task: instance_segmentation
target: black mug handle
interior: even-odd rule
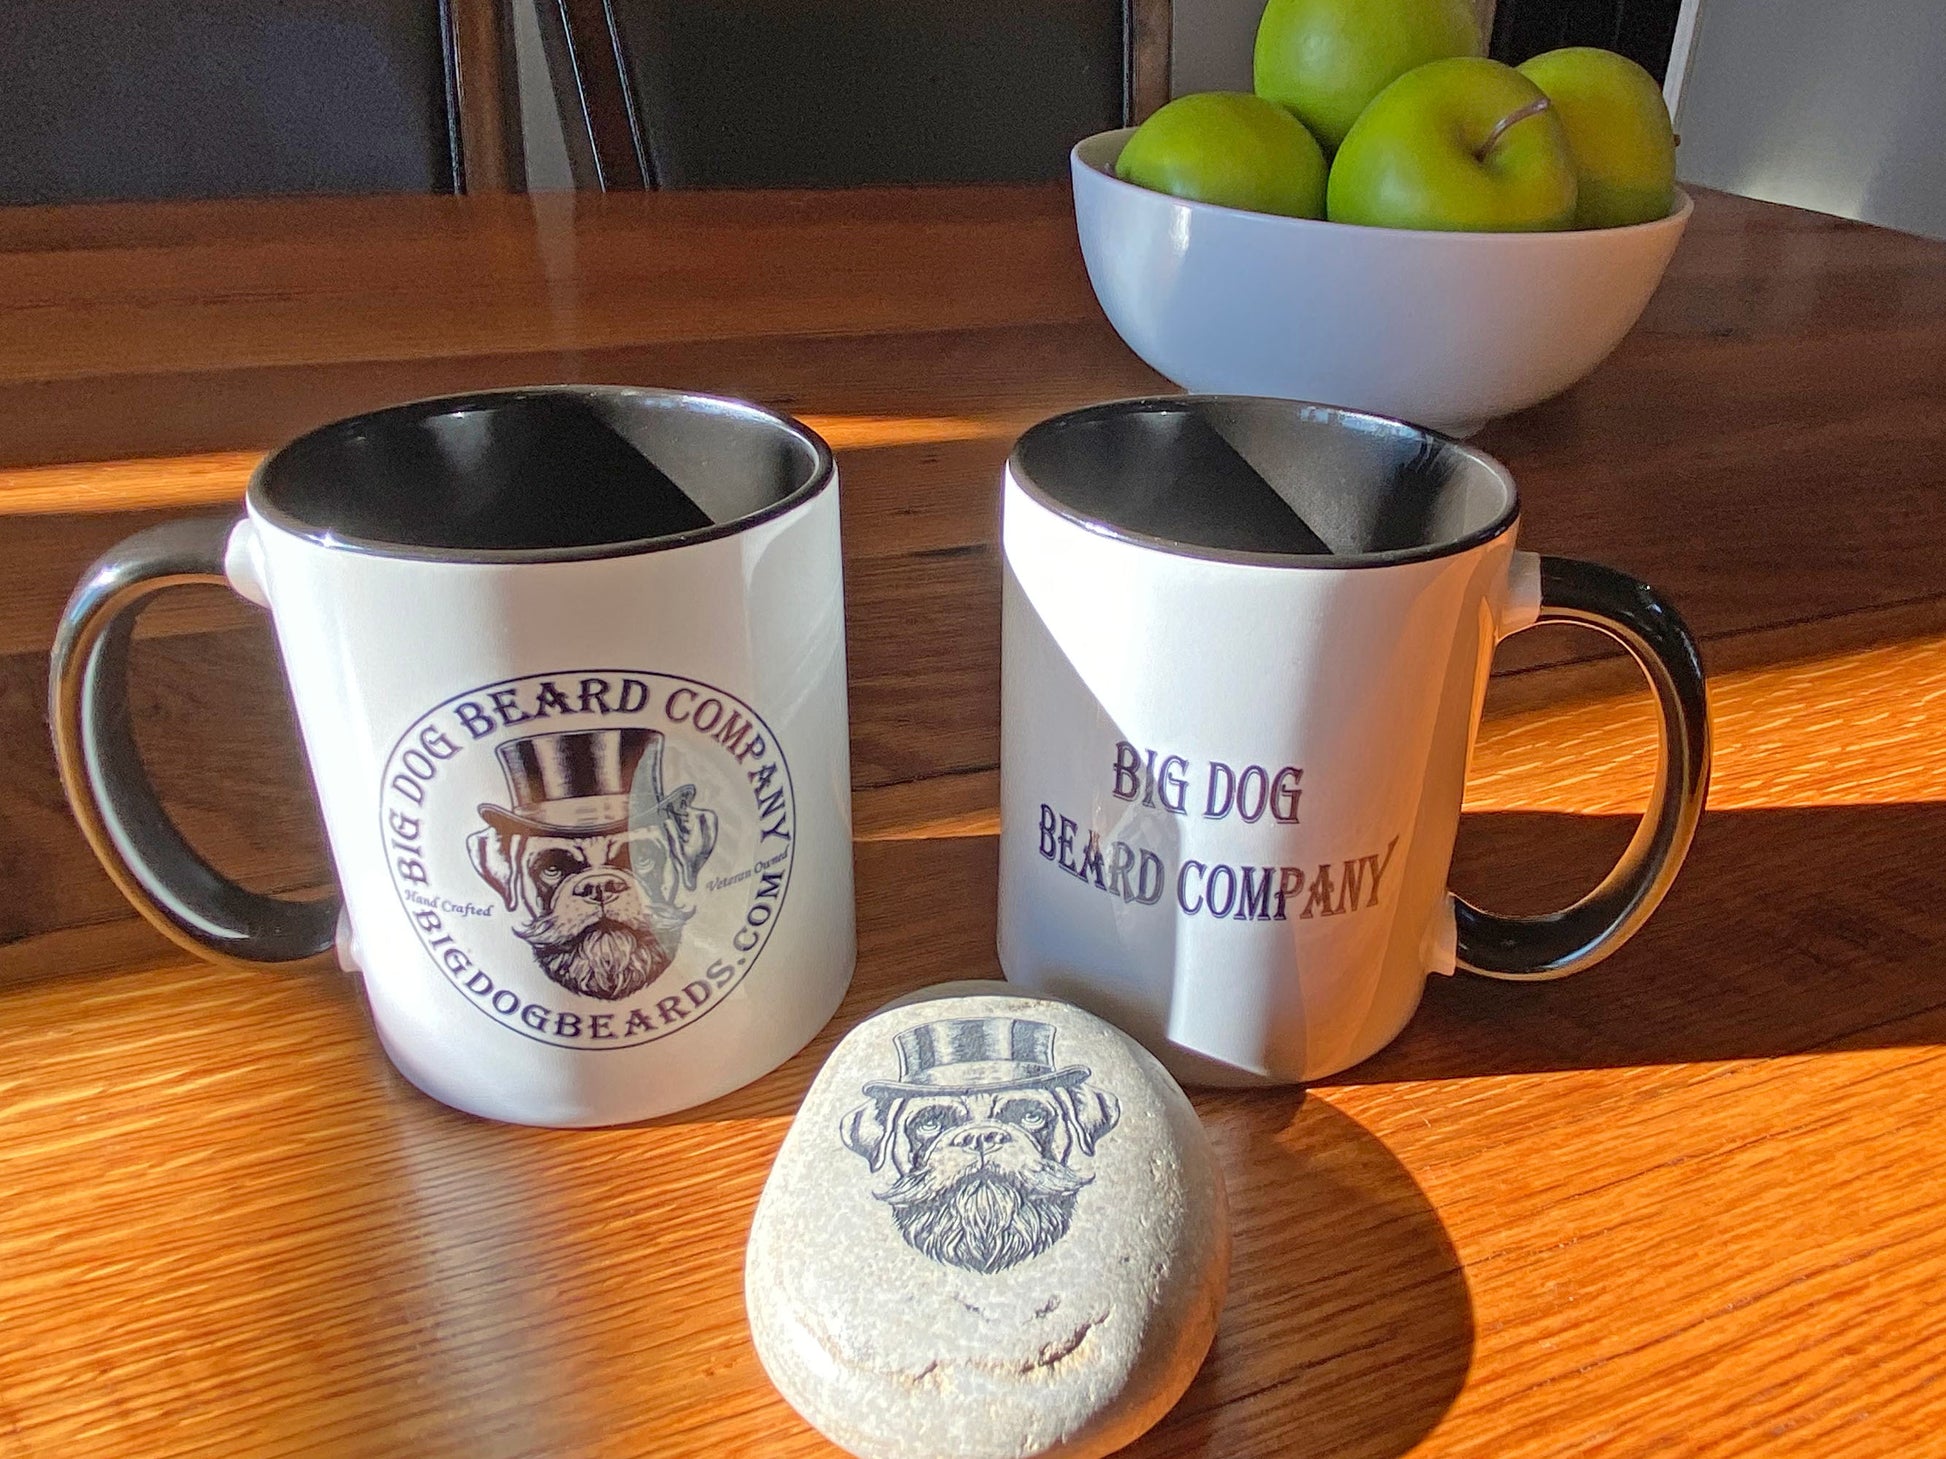
[[[57,632],[50,663],[49,716],[61,779],[76,820],[106,871],[138,911],[173,941],[198,955],[251,965],[285,965],[328,953],[336,944],[341,898],[297,902],[250,892],[210,867],[169,820],[145,771],[132,733],[127,698],[127,663],[139,609],[157,592],[189,584],[229,584],[224,564],[234,520],[203,518],[166,523],[136,534],[114,547],[91,567],[70,598]]]
[[[1603,631],[1626,647],[1651,682],[1659,707],[1659,761],[1651,803],[1620,861],[1597,887],[1565,910],[1536,917],[1505,917],[1483,912],[1454,896],[1458,966],[1471,972],[1505,980],[1544,981],[1580,972],[1614,952],[1643,925],[1669,890],[1692,840],[1705,802],[1710,766],[1710,732],[1704,679],[1696,644],[1674,607],[1652,587],[1612,569],[1574,559],[1539,557],[1539,612],[1533,623],[1574,623]]]

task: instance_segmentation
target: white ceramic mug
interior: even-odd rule
[[[228,961],[281,964],[332,951],[361,970],[380,1040],[406,1078],[444,1102],[496,1120],[582,1126],[640,1119],[702,1102],[757,1078],[804,1045],[839,1004],[855,960],[838,491],[830,450],[804,426],[737,401],[634,388],[548,387],[421,402],[322,427],[269,456],[251,479],[242,520],[188,520],[138,533],[96,563],[71,600],[52,657],[51,715],[62,774],[76,816],[111,876],[149,920],[184,947]],[[295,902],[249,893],[206,866],[169,822],[144,774],[128,729],[125,662],[136,611],[155,591],[184,582],[223,582],[271,610],[343,899]]]
[[[1211,1084],[1316,1079],[1359,1062],[1391,1040],[1413,1014],[1430,971],[1532,979],[1564,976],[1607,956],[1643,923],[1672,882],[1701,813],[1710,757],[1704,683],[1694,644],[1673,609],[1650,588],[1609,569],[1514,550],[1519,508],[1512,478],[1487,455],[1399,421],[1300,403],[1212,396],[1117,402],[1042,422],[1019,441],[1005,474],[999,956],[1010,981],[1087,1006],[1140,1036],[1182,1078]],[[1467,765],[1496,641],[1540,621],[1582,622],[1620,639],[1646,671],[1661,703],[1661,761],[1650,810],[1615,872],[1577,905],[1545,918],[1502,918],[1473,909],[1446,890]]]

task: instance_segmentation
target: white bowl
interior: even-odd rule
[[[1613,229],[1536,233],[1452,233],[1377,228],[1267,215],[1179,199],[1118,180],[1112,171],[1130,128],[1088,137],[1070,154],[1079,236],[1090,279],[1104,311],[1125,342],[1150,366],[1191,392],[1274,396],[1320,402],[1395,416],[1457,435],[1557,394],[1587,375],[1615,348],[1646,307],[1693,211],[1685,193],[1667,218]]]

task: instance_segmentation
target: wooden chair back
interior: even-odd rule
[[[538,0],[543,37],[577,186],[610,190],[662,187],[834,186],[885,183],[1028,181],[1064,176],[1068,146],[1090,132],[1141,120],[1168,98],[1170,0]]]
[[[144,0],[1,0],[0,89],[8,116],[0,152],[0,204],[25,204],[339,193],[501,191],[524,186],[517,105],[511,92],[507,19],[501,0],[208,0],[187,6]]]
[[[1630,57],[1661,81],[1668,65],[1682,0],[1498,0],[1486,12],[1492,57],[1515,65],[1543,52],[1567,46],[1592,46],[1614,50]]]

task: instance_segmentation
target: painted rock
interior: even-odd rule
[[[1193,1107],[1156,1059],[1111,1025],[1067,1004],[997,993],[892,1005],[860,1024],[834,1049],[789,1129],[756,1211],[746,1258],[745,1297],[752,1332],[764,1368],[787,1400],[823,1434],[862,1459],[1088,1459],[1128,1444],[1165,1414],[1191,1380],[1213,1337],[1228,1277],[1231,1235],[1220,1171]]]

